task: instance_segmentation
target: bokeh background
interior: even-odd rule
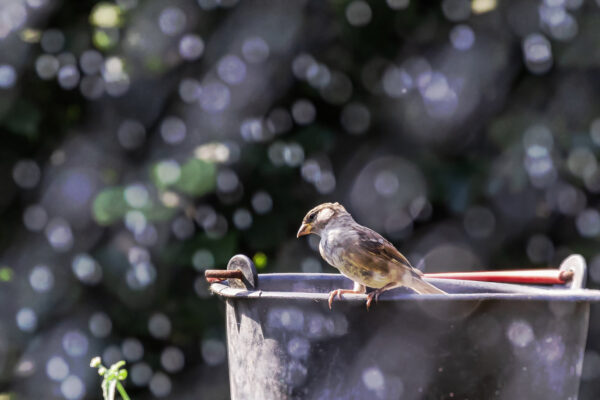
[[[49,0],[1,0],[0,9],[0,399],[100,398],[100,378],[89,366],[90,357],[100,354],[106,364],[125,358],[129,369],[128,390],[134,398],[225,399],[229,396],[222,301],[209,294],[201,271],[225,266],[230,256],[239,252],[252,256],[260,272],[334,272],[318,256],[315,239],[297,240],[294,235],[306,210],[323,201],[340,201],[360,221],[387,236],[422,270],[438,271],[557,266],[569,253],[583,253],[589,264],[589,287],[600,285],[600,214],[597,207],[600,189],[600,5],[592,0],[445,0],[441,1],[119,0],[112,2]],[[600,315],[593,309],[580,398],[600,398]]]

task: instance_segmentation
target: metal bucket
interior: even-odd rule
[[[234,256],[227,267],[231,270],[242,269],[244,279],[212,284],[210,290],[226,300],[227,339],[232,399],[511,399],[577,399],[587,333],[590,302],[600,301],[600,291],[582,289],[585,275],[585,262],[581,256],[571,256],[562,263],[561,270],[574,270],[574,278],[568,286],[546,288],[497,283],[441,280],[430,280],[437,286],[448,292],[449,296],[417,295],[401,289],[386,292],[370,310],[365,309],[365,295],[346,295],[329,309],[327,303],[329,290],[352,287],[352,282],[338,274],[263,274],[258,277],[250,260],[244,256]]]

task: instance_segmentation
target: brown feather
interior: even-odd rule
[[[405,256],[400,253],[391,243],[376,232],[366,227],[357,224],[355,228],[358,233],[358,241],[354,244],[358,247],[367,251],[372,257],[379,261],[378,263],[385,263],[388,269],[390,268],[390,264],[397,266],[403,270],[407,269],[419,276],[423,274],[420,271],[414,268]]]

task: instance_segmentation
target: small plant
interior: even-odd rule
[[[115,400],[115,390],[118,390],[123,400],[131,400],[121,382],[127,378],[128,373],[126,369],[122,368],[126,362],[122,360],[115,363],[109,368],[103,367],[101,358],[99,356],[92,358],[89,366],[93,368],[98,368],[99,375],[104,377],[101,385],[103,394],[104,400]]]

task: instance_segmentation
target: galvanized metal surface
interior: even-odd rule
[[[260,276],[260,290],[236,289],[222,283],[211,285],[211,290],[226,298],[228,349],[232,399],[534,399],[576,399],[578,390],[589,318],[589,302],[600,301],[600,292],[581,289],[541,288],[497,283],[435,280],[435,284],[453,294],[449,296],[417,295],[401,290],[386,292],[369,312],[365,309],[365,295],[350,295],[334,303],[332,311],[327,308],[328,292],[339,287],[351,287],[352,283],[339,275],[319,274],[267,274]]]

